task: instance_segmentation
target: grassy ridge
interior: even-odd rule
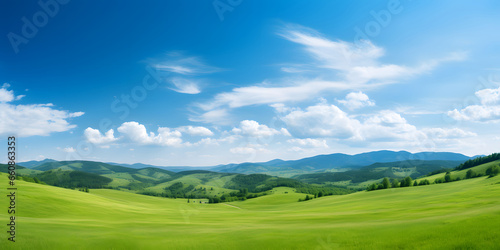
[[[487,169],[492,166],[499,166],[500,164],[500,160],[496,161],[490,162],[476,166],[461,170],[455,170],[450,172],[453,179],[459,177],[463,180],[466,176],[466,172],[470,169],[471,169],[478,174],[482,174],[484,175]],[[429,180],[432,184],[436,179],[443,179],[446,173],[441,173],[439,174],[434,175],[427,177],[421,177],[418,181],[425,179]]]
[[[392,249],[396,248],[413,249],[442,249],[465,248],[492,249],[500,245],[498,226],[500,222],[500,176],[491,178],[483,177],[444,184],[356,193],[348,195],[324,197],[305,202],[292,201],[304,194],[294,194],[290,188],[276,188],[275,194],[245,201],[226,204],[211,204],[187,203],[185,199],[167,199],[140,195],[113,190],[93,190],[89,193],[26,182],[18,181],[18,242],[12,244],[0,236],[1,249],[230,249],[350,249],[355,248]],[[1,174],[0,189],[5,190],[7,182],[5,174]],[[3,198],[0,202],[0,207],[7,207],[7,199]],[[7,221],[6,213],[0,213],[0,220]]]

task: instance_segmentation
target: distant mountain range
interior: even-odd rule
[[[211,167],[161,167],[145,164],[123,164],[88,161],[57,161],[49,159],[38,161],[21,162],[16,172],[24,177],[35,181],[35,177],[47,184],[66,187],[87,187],[92,188],[105,187],[129,190],[156,195],[164,194],[173,185],[182,186],[183,194],[199,196],[202,188],[204,195],[220,195],[224,192],[231,192],[244,188],[258,190],[259,185],[263,185],[267,188],[278,185],[290,185],[297,188],[317,188],[313,185],[332,185],[356,189],[364,189],[366,185],[386,177],[399,179],[408,176],[415,178],[437,171],[444,171],[451,169],[472,158],[461,154],[445,152],[425,152],[413,154],[405,151],[375,151],[356,155],[338,154],[322,155],[296,160],[286,161],[278,159],[260,163],[247,163],[222,165]],[[0,172],[7,172],[7,165],[0,164]],[[341,192],[348,191],[335,190]]]
[[[408,161],[412,160],[429,161],[441,160],[442,161],[454,161],[459,163],[475,157],[469,157],[459,153],[443,152],[423,152],[414,154],[406,151],[390,151],[384,150],[382,151],[376,151],[352,155],[343,154],[339,153],[326,155],[320,155],[303,159],[286,161],[280,160],[276,160],[260,163],[247,163],[223,165],[211,168],[212,171],[238,173],[264,173],[271,174],[286,171],[299,172],[303,171],[308,172],[312,172],[323,171],[329,169],[356,169],[376,163],[382,163]]]
[[[34,161],[20,162],[16,164],[18,164],[24,167],[29,168],[33,168],[48,162],[56,162],[56,160],[50,159],[45,159],[41,161],[37,161],[33,160]]]
[[[295,160],[283,160],[277,159],[266,162],[254,163],[250,163],[230,164],[206,167],[172,166],[166,167],[139,163],[133,164],[122,164],[109,162],[104,164],[119,166],[136,169],[151,168],[158,168],[175,172],[200,169],[226,173],[241,173],[245,174],[258,173],[289,177],[294,175],[307,173],[320,172],[334,169],[339,170],[358,169],[376,163],[381,163],[411,161],[451,161],[459,163],[475,157],[469,157],[459,153],[443,152],[423,152],[414,154],[406,151],[391,151],[383,150],[351,155],[338,153],[325,155],[321,155]],[[57,161],[50,159],[46,159],[42,161],[31,161],[17,163],[25,167],[39,170],[43,170],[42,166],[47,167],[57,165]]]

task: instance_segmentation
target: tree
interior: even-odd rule
[[[468,179],[476,177],[476,173],[471,169],[469,169],[466,173],[466,179]]]
[[[417,180],[415,180],[413,184],[413,186],[418,186]]]
[[[499,174],[500,172],[500,167],[498,166],[490,166],[486,171],[486,175],[489,175],[489,177],[493,177]]]
[[[398,180],[394,179],[393,178],[391,185],[391,187],[395,188],[400,186],[400,184]]]
[[[319,191],[318,196],[318,197],[322,197],[323,196],[323,192],[321,191]],[[287,193],[289,192],[284,192]]]
[[[409,176],[407,176],[407,177],[403,179],[401,186],[408,187],[412,185],[412,178]]]
[[[189,200],[188,198],[187,203],[190,203],[190,199]]]
[[[390,183],[388,178],[386,177],[385,177],[382,182],[382,183],[384,187],[384,189],[386,189],[390,187]]]
[[[33,178],[33,179],[35,183],[40,183],[40,180],[36,177]]]
[[[461,170],[469,168],[483,164],[490,162],[495,161],[500,159],[500,153],[495,153],[490,155],[482,157],[476,157],[478,158],[471,159],[461,164],[457,167],[454,169],[458,170]]]
[[[444,181],[447,182],[451,182],[452,181],[451,174],[450,172],[447,172],[444,177]]]
[[[419,184],[420,185],[430,185],[430,182],[426,179],[422,180],[421,180]]]
[[[377,190],[376,189],[378,188],[377,184],[373,183],[367,187],[367,191]]]
[[[308,194],[307,196],[306,194],[305,201],[306,201],[311,199]]]

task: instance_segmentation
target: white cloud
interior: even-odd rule
[[[61,150],[67,153],[73,153],[77,151],[72,147],[67,147],[65,148],[64,148]]]
[[[475,136],[475,133],[469,132],[456,128],[451,129],[437,128],[429,128],[419,129],[415,126],[409,123],[406,119],[396,112],[389,110],[383,110],[373,114],[364,115],[357,118],[349,115],[334,105],[330,105],[326,103],[321,103],[314,106],[307,107],[306,110],[296,110],[291,112],[282,118],[285,123],[297,133],[305,136],[316,137],[325,137],[337,140],[344,140],[348,142],[379,142],[404,141],[415,144],[422,143],[430,139],[452,139]],[[306,139],[292,139],[287,142],[301,146],[314,143]]]
[[[231,148],[230,151],[231,153],[236,154],[252,154],[257,152],[258,151],[254,148],[250,147],[237,147],[235,148]]]
[[[289,73],[297,73],[308,72],[309,70],[296,67],[280,67],[281,71]]]
[[[239,147],[231,148],[229,151],[234,154],[254,154],[258,152],[270,152],[270,151],[264,148],[263,145],[257,144],[247,144],[247,145]]]
[[[290,85],[269,87],[264,84],[257,86],[242,87],[233,89],[232,92],[228,92],[217,94],[212,102],[199,105],[203,110],[209,110],[226,105],[231,108],[235,108],[258,104],[269,104],[282,103],[294,101],[303,101],[315,96],[326,91],[335,90],[344,90],[351,89],[356,86],[347,84],[348,83],[319,80],[312,79],[314,80],[297,81]]]
[[[374,140],[391,141],[395,140],[418,141],[423,141],[426,137],[425,133],[418,130],[415,126],[408,123],[406,119],[396,112],[388,110],[384,110],[372,115],[371,115],[365,120],[360,128],[360,138],[363,140]]]
[[[84,132],[84,136],[88,142],[95,144],[104,144],[111,143],[117,140],[119,139],[114,137],[114,130],[112,129],[108,130],[105,134],[106,135],[102,135],[99,130],[88,127]]]
[[[358,45],[340,40],[334,41],[327,39],[314,30],[299,26],[288,25],[278,34],[288,40],[303,46],[304,50],[314,61],[307,66],[315,69],[323,77],[313,78],[298,78],[293,79],[287,78],[282,79],[273,84],[266,82],[249,86],[235,88],[231,91],[217,94],[211,101],[197,106],[206,111],[224,107],[235,108],[259,104],[270,104],[303,101],[316,97],[327,92],[347,90],[357,90],[370,89],[397,82],[432,70],[443,62],[463,60],[465,56],[461,53],[455,53],[444,58],[432,60],[413,67],[381,63],[380,59],[384,54],[384,49],[373,44],[369,41],[362,42]],[[286,72],[299,72],[285,68]]]
[[[159,127],[157,136],[154,132],[147,133],[145,126],[136,122],[124,122],[117,130],[128,138],[133,142],[144,145],[150,145],[173,146],[178,146],[182,145],[181,132],[164,127]]]
[[[500,104],[500,87],[496,89],[485,89],[477,91],[475,94],[480,100],[482,105]]]
[[[464,108],[460,110],[456,109],[447,112],[448,116],[456,120],[471,121],[485,122],[494,121],[500,120],[500,87],[497,89],[485,89],[477,91],[475,95],[479,98],[481,105],[471,105]]]
[[[287,136],[292,136],[286,128],[281,128],[280,131],[282,135]]]
[[[291,139],[287,140],[288,143],[297,145],[302,146],[317,148],[328,148],[328,146],[325,139],[311,139],[313,138],[298,139],[294,138],[296,139]]]
[[[165,71],[185,75],[192,75],[212,73],[220,71],[221,69],[207,65],[199,58],[194,56],[188,57],[185,56],[181,53],[170,53],[168,58],[159,63],[154,64],[155,68],[160,71]]]
[[[1,88],[0,91],[0,103],[9,102],[13,101],[15,99],[13,90],[10,90],[10,91],[4,88]]]
[[[16,135],[21,137],[36,136],[36,135],[45,136],[55,132],[64,132],[76,127],[68,122],[67,119],[80,116],[84,114],[83,112],[76,112],[72,113],[67,111],[57,110],[52,108],[52,104],[13,105],[6,103],[0,103],[0,134],[5,135]]]
[[[285,113],[291,111],[291,109],[287,107],[282,103],[277,103],[269,105],[269,106],[273,108],[279,113]]]
[[[305,111],[301,110],[296,110],[291,112],[281,119],[287,124],[289,128],[292,128],[299,133],[305,135],[332,137],[346,139],[355,136],[360,125],[359,121],[349,118],[347,114],[334,105],[320,104],[307,107]]]
[[[189,119],[190,121],[208,123],[223,125],[227,125],[230,124],[231,120],[229,117],[229,113],[228,113],[227,109],[213,109],[215,110],[208,111],[200,115],[196,116],[191,116]]]
[[[232,128],[234,129],[232,131],[236,134],[240,134],[252,137],[269,137],[275,135],[280,135],[280,134],[288,136],[290,135],[288,131],[286,129],[282,129],[279,131],[275,129],[269,127],[265,125],[259,124],[258,122],[251,120],[245,120],[240,122],[240,127],[238,128]]]
[[[205,127],[199,126],[194,127],[192,126],[185,126],[177,128],[178,131],[186,133],[193,136],[213,136],[214,134],[211,130]]]
[[[384,49],[376,46],[366,39],[356,44],[339,40],[335,41],[330,40],[324,37],[316,31],[299,25],[288,25],[278,34],[288,40],[304,46],[304,50],[317,61],[318,67],[320,67],[337,70],[348,81],[352,83],[361,83],[366,84],[372,81],[391,83],[403,78],[423,73],[433,69],[441,62],[462,60],[466,56],[462,53],[454,53],[445,58],[430,61],[415,67],[410,67],[391,64],[382,64],[379,60],[385,53]]]
[[[361,92],[352,92],[348,94],[347,95],[345,99],[346,100],[339,100],[338,102],[342,104],[346,107],[351,110],[358,109],[367,106],[374,106],[375,102],[371,101],[367,95]]]
[[[173,90],[180,93],[189,94],[199,94],[201,91],[199,85],[197,81],[184,78],[176,77],[175,78],[171,78],[170,80],[175,87],[176,88],[170,88]]]
[[[204,138],[199,141],[195,143],[193,143],[194,146],[203,145],[214,145],[218,146],[219,144],[219,140],[211,138]]]
[[[368,41],[364,41],[360,46],[355,46],[354,44],[340,40],[336,41],[332,41],[324,37],[316,31],[299,25],[288,25],[279,32],[279,35],[290,41],[303,45],[306,52],[319,62],[321,66],[333,69],[342,70],[347,70],[357,66],[371,66],[377,64],[376,60],[384,54],[384,50]]]
[[[463,129],[455,128],[448,129],[442,128],[428,128],[426,129],[422,129],[422,131],[432,138],[460,138],[477,136],[477,134],[472,132],[461,130]]]

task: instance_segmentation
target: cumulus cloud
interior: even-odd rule
[[[360,137],[363,141],[367,139],[374,140],[390,141],[392,140],[421,141],[426,139],[426,134],[419,130],[413,125],[409,124],[406,119],[396,112],[389,110],[384,110],[369,116],[363,123],[360,129]]]
[[[4,103],[0,103],[0,134],[4,135],[11,134],[22,137],[35,136],[46,136],[55,132],[64,132],[76,127],[67,121],[70,118],[77,117],[83,115],[83,112],[76,112],[72,113],[67,111],[53,109],[51,104],[14,105]]]
[[[500,104],[500,87],[496,89],[485,89],[477,91],[475,94],[480,100],[481,104],[483,105]]]
[[[151,132],[148,134],[145,126],[136,122],[125,122],[117,129],[118,131],[133,142],[144,145],[149,145],[172,146],[178,146],[182,145],[181,132],[164,127],[159,127],[157,136],[155,133]]]
[[[338,102],[342,104],[347,108],[351,110],[358,109],[367,106],[374,106],[375,102],[370,100],[368,96],[365,94],[361,92],[352,92],[348,94],[344,100],[339,100]]]
[[[294,130],[303,135],[322,136],[332,137],[344,139],[355,136],[360,125],[360,122],[354,119],[349,118],[347,114],[334,105],[322,104],[307,107],[306,110],[296,110],[291,112],[281,119],[287,124],[289,128],[293,128]]]
[[[456,128],[451,129],[439,128],[429,128],[419,129],[415,126],[409,123],[406,119],[396,112],[389,110],[383,110],[373,114],[370,114],[359,117],[350,116],[335,105],[330,105],[326,103],[323,103],[308,107],[304,110],[296,110],[289,113],[285,116],[281,118],[293,131],[303,136],[332,138],[338,140],[378,142],[383,141],[387,142],[396,141],[421,142],[430,139],[448,139],[468,137],[477,135],[475,133],[469,132]],[[302,146],[307,143],[314,143],[304,138],[305,142],[293,139],[288,142]]]
[[[21,137],[36,136],[46,136],[55,132],[64,132],[76,127],[76,125],[70,124],[67,120],[71,118],[82,116],[85,112],[72,112],[54,109],[52,104],[40,104],[18,105],[11,104],[10,102],[21,99],[25,95],[15,95],[13,90],[8,90],[11,84],[4,83],[0,89],[0,135],[16,135]]]
[[[291,139],[287,140],[288,143],[301,146],[317,148],[328,148],[328,146],[325,139],[314,139],[310,138],[300,139],[294,138],[296,139]]]
[[[9,102],[13,101],[15,98],[12,90],[8,90],[4,88],[1,88],[0,91],[0,103]]]
[[[176,129],[181,132],[186,133],[193,136],[213,136],[214,134],[211,130],[205,127],[199,126],[193,127],[195,126],[183,126]]]
[[[253,137],[269,137],[275,135],[283,135],[288,136],[291,134],[284,128],[283,128],[279,131],[275,129],[269,127],[265,125],[259,124],[258,122],[251,120],[245,120],[240,122],[240,126],[237,128],[233,128],[233,130],[232,130],[235,134],[239,134],[248,136]]]
[[[485,122],[496,121],[500,120],[500,87],[496,89],[485,89],[474,92],[480,101],[481,105],[471,105],[464,108],[460,110],[456,109],[447,112],[447,115],[456,120],[470,121],[479,122]]]
[[[114,142],[119,139],[114,137],[114,130],[112,129],[108,130],[104,135],[101,134],[99,130],[88,127],[84,132],[84,136],[88,142],[95,144],[106,144]]]
[[[67,147],[65,148],[64,148],[61,150],[67,153],[73,153],[77,151],[72,147]]]

